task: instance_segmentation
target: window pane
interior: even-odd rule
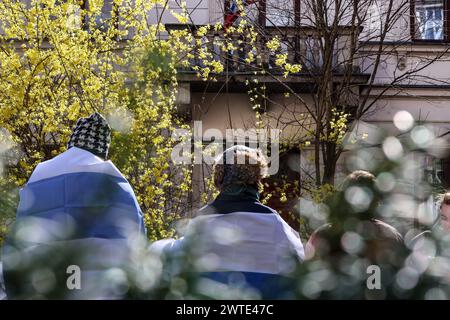
[[[266,26],[293,26],[295,21],[294,0],[266,0]]]
[[[443,26],[444,27],[444,0],[415,0],[415,10],[416,32],[415,39],[432,40],[444,40]]]

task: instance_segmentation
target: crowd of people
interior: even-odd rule
[[[215,298],[310,299],[372,299],[446,297],[447,283],[450,273],[447,261],[439,260],[443,267],[429,275],[424,272],[437,262],[433,258],[450,256],[448,246],[450,235],[450,193],[443,195],[440,206],[440,218],[437,226],[405,241],[398,230],[380,218],[379,209],[383,199],[376,186],[376,176],[366,171],[356,171],[348,175],[341,189],[333,193],[324,203],[333,210],[328,217],[328,223],[315,230],[304,247],[298,232],[288,225],[276,211],[260,202],[261,182],[267,174],[267,160],[259,150],[238,145],[225,150],[214,165],[214,183],[220,193],[211,203],[197,211],[177,239],[164,239],[150,244],[146,242],[144,219],[131,186],[111,161],[106,161],[110,140],[110,127],[99,113],[78,120],[69,142],[68,150],[48,161],[39,164],[21,191],[16,221],[3,247],[3,295],[0,264],[0,298],[21,299],[63,298],[70,299],[170,298],[201,297]],[[366,191],[372,195],[362,210],[348,204],[348,192]],[[369,266],[377,266],[381,271],[379,285],[367,286]],[[80,270],[80,280],[68,285],[73,265]]]

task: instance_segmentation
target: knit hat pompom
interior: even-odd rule
[[[214,184],[219,190],[223,190],[227,187],[234,184],[240,184],[255,187],[257,188],[262,179],[267,176],[268,168],[267,160],[260,150],[247,147],[242,145],[238,145],[227,149],[216,160],[213,168],[214,172]]]
[[[76,124],[68,144],[68,148],[77,147],[88,151],[103,159],[107,158],[109,147],[111,140],[111,130],[105,118],[100,114],[96,112],[88,117],[79,119]]]

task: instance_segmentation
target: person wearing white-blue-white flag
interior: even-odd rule
[[[111,130],[105,119],[97,112],[86,118],[79,119],[69,141],[68,150],[52,159],[39,164],[34,171],[26,184],[21,190],[16,222],[3,248],[3,268],[6,291],[9,299],[36,298],[103,299],[122,297],[124,284],[119,282],[125,278],[134,243],[146,234],[142,213],[131,186],[111,161],[106,161],[109,147]]]
[[[184,236],[177,240],[173,239],[160,240],[152,244],[150,249],[164,257],[168,264],[179,264],[165,267],[180,272],[187,272],[191,275],[196,274],[198,283],[194,287],[195,294],[221,299],[238,298],[284,299],[293,297],[296,282],[291,277],[299,263],[304,260],[304,249],[298,233],[287,224],[276,211],[260,203],[258,189],[267,171],[267,163],[261,151],[243,146],[235,146],[228,149],[216,161],[214,168],[214,182],[220,193],[213,202],[200,209],[196,216],[185,227]],[[242,289],[238,296],[233,288]],[[224,284],[228,289],[224,290]]]

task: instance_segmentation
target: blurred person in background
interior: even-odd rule
[[[406,264],[417,283],[414,290],[415,296],[422,299],[423,298],[430,300],[446,300],[450,299],[450,222],[450,192],[439,195],[436,204],[438,217],[434,223],[425,227],[429,229],[420,233],[407,242],[408,247],[411,253]]]
[[[442,201],[440,207],[440,217],[439,215],[440,220],[439,220],[442,231],[448,234],[450,234],[450,192],[446,192],[442,197]]]
[[[267,162],[263,154],[258,150],[239,145],[227,149],[214,163],[214,183],[220,192],[214,201],[199,210],[196,216],[188,224],[184,237],[178,240],[169,239],[156,242],[152,246],[152,250],[161,252],[167,256],[176,256],[185,251],[184,259],[179,262],[185,270],[195,269],[198,278],[195,287],[196,294],[213,298],[254,298],[273,299],[292,298],[294,293],[292,286],[294,282],[290,275],[304,258],[304,250],[298,233],[289,226],[275,210],[260,203],[259,192],[262,179],[266,176]],[[236,290],[240,291],[240,296]]]
[[[450,192],[446,192],[440,195],[437,202],[438,210],[438,216],[437,220],[430,229],[431,230],[426,230],[414,237],[410,242],[411,246],[414,244],[422,238],[425,237],[433,236],[433,234],[440,237],[440,238],[448,236],[450,237]]]
[[[326,203],[329,209],[329,223],[317,229],[311,236],[305,248],[306,260],[310,262],[309,266],[321,266],[326,271],[330,278],[317,293],[317,298],[334,299],[389,298],[389,293],[385,291],[368,292],[366,285],[366,270],[371,264],[380,267],[383,273],[383,287],[387,288],[393,281],[392,276],[403,264],[406,252],[401,234],[392,226],[378,219],[381,199],[381,194],[377,191],[375,176],[367,171],[357,170],[348,175],[343,184],[343,188],[332,195]]]
[[[348,219],[355,219],[364,223],[358,226],[362,231],[366,231],[372,234],[385,245],[389,246],[390,241],[397,244],[403,244],[403,237],[394,227],[376,218],[376,211],[379,205],[380,199],[375,190],[375,176],[369,172],[361,170],[357,170],[348,175],[343,184],[343,191],[336,194],[335,203],[338,204],[342,197],[346,198],[345,193],[346,191],[348,194],[357,192],[357,188],[364,188],[371,193],[372,198],[364,211],[358,212],[353,215],[349,215],[353,210],[350,206],[342,211],[337,211],[331,214],[331,219],[339,223],[348,221]],[[320,234],[334,227],[329,223],[316,230],[311,236],[305,248],[307,257],[312,257],[315,255],[320,255]],[[377,245],[368,251],[372,257],[375,253],[374,249],[379,246]],[[337,225],[333,228],[342,228],[343,226]]]
[[[131,186],[111,161],[106,161],[109,149],[111,130],[106,120],[98,112],[78,120],[68,143],[68,150],[50,160],[41,163],[37,166],[26,184],[21,190],[16,222],[3,247],[3,268],[6,290],[9,299],[59,298],[96,299],[121,297],[123,283],[116,285],[115,280],[120,279],[120,269],[126,267],[132,241],[146,234],[141,211]]]
[[[434,258],[440,258],[440,263],[446,262],[446,273],[450,273],[450,192],[446,192],[439,195],[437,203],[438,217],[437,219],[428,230],[423,231],[409,241],[408,246],[416,255],[417,259],[427,259],[429,264]]]

